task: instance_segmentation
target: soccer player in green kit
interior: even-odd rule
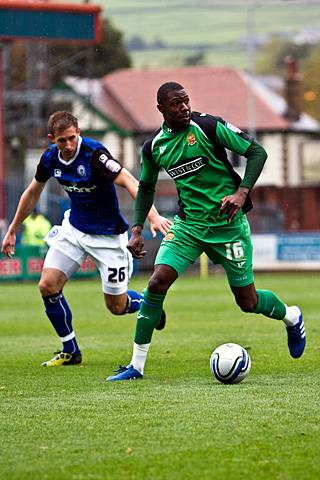
[[[175,182],[178,191],[180,211],[174,220],[174,224],[163,239],[155,261],[155,266],[138,313],[132,358],[129,366],[120,366],[115,375],[109,376],[108,381],[143,379],[144,368],[154,328],[159,322],[165,297],[169,288],[182,272],[204,252],[214,263],[222,265],[226,272],[229,284],[236,301],[242,311],[259,314],[284,322],[287,332],[289,352],[293,358],[299,358],[303,353],[306,341],[305,330],[302,314],[298,306],[288,306],[270,290],[256,290],[254,283],[250,229],[245,213],[253,207],[249,194],[261,172],[267,156],[262,146],[246,133],[219,117],[191,111],[189,96],[183,86],[174,82],[167,82],[160,87],[157,94],[157,107],[164,119],[162,126],[144,143],[142,151],[142,169],[135,208],[132,232],[128,247],[134,257],[140,259],[145,255],[142,228],[154,197],[155,187],[160,169],[164,169]],[[227,159],[225,148],[246,157],[247,162],[243,180],[238,176]]]

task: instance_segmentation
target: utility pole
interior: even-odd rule
[[[4,78],[3,55],[3,47],[0,43],[0,220],[5,219],[6,215],[6,182],[5,159],[5,130],[4,132],[5,125],[5,121],[4,116],[5,112],[4,103]]]
[[[255,14],[256,2],[254,2],[248,6],[247,13],[247,55],[247,67],[249,75],[253,77],[255,74]],[[249,135],[256,136],[256,110],[255,97],[249,84],[248,83],[247,94],[247,113]]]

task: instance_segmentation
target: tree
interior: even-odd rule
[[[297,45],[287,40],[284,40],[280,37],[274,36],[259,52],[256,62],[256,72],[263,75],[272,74],[283,74],[284,62],[284,58],[289,55],[297,60],[301,60],[307,57],[312,46],[305,44],[301,45]]]
[[[202,51],[197,51],[199,52],[194,52],[194,53],[188,56],[184,59],[184,65],[188,66],[203,65],[204,65],[205,61],[205,53]]]
[[[129,50],[138,51],[146,50],[148,47],[144,40],[140,36],[136,35],[132,37],[127,41],[127,47]]]
[[[311,45],[307,44],[297,45],[277,37],[274,37],[270,42],[266,44],[257,57],[256,66],[257,73],[265,75],[271,74],[284,76],[285,65],[284,61],[285,57],[289,55],[298,60],[300,71],[302,75],[302,92],[303,98],[302,109],[316,119],[320,121],[320,65],[319,61],[320,55],[320,44]]]

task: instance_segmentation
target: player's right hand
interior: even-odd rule
[[[2,244],[1,252],[3,253],[10,258],[14,255],[15,251],[16,236],[15,233],[13,233],[7,232],[7,233],[4,238]]]

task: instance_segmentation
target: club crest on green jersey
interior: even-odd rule
[[[174,233],[169,231],[164,238],[164,240],[169,241],[173,239],[174,237]]]
[[[196,143],[197,143],[196,137],[195,137],[194,133],[189,133],[191,134],[188,134],[186,141],[188,145],[188,146],[192,146]]]

